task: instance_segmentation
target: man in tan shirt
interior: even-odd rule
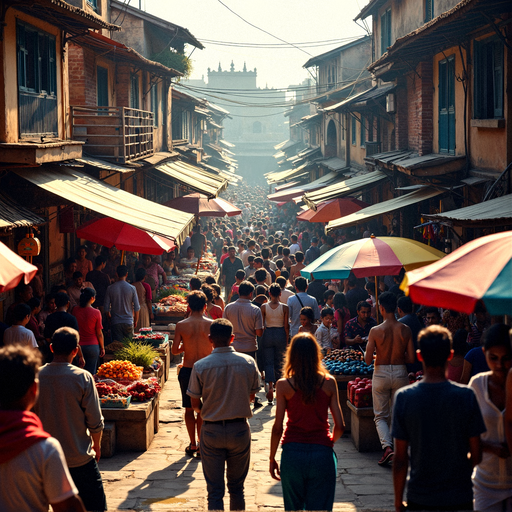
[[[389,426],[389,420],[391,416],[391,405],[396,391],[409,383],[406,364],[412,364],[415,360],[415,354],[411,331],[409,327],[397,321],[395,317],[397,298],[393,293],[385,292],[378,297],[378,306],[384,321],[370,330],[365,356],[365,363],[372,364],[374,351],[376,355],[372,383],[372,396],[376,427],[384,453],[378,464],[383,465],[392,462],[393,454],[393,442]]]
[[[212,320],[203,316],[206,308],[207,299],[202,291],[192,291],[187,298],[191,313],[189,317],[177,323],[175,332],[175,336],[172,346],[172,354],[177,355],[184,352],[183,365],[178,375],[179,382],[182,394],[182,405],[185,409],[185,422],[190,440],[190,445],[184,450],[187,454],[192,456],[198,452],[198,444],[196,440],[196,431],[199,440],[202,423],[201,415],[194,413],[190,399],[187,393],[190,377],[194,363],[210,354],[213,349],[208,337]]]

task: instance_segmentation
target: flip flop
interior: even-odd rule
[[[186,449],[185,448],[185,453],[190,456],[194,456],[197,452],[198,450],[197,448],[193,449],[192,450],[191,445],[190,443]]]

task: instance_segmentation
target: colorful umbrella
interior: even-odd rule
[[[512,230],[482,237],[465,244],[441,260],[420,269],[407,272],[401,287],[411,298],[416,303],[450,309],[469,314],[473,312],[476,302],[481,299],[491,315],[512,315]]]
[[[337,198],[322,203],[318,206],[316,211],[312,210],[307,210],[297,215],[297,220],[302,221],[317,222],[321,222],[325,223],[356,212],[369,206],[369,204],[354,198]]]
[[[313,273],[315,279],[346,279],[352,271],[356,277],[363,277],[389,275],[397,275],[403,266],[406,270],[411,270],[433,262],[443,257],[444,253],[424,244],[411,239],[396,237],[381,237],[377,238],[373,236],[369,238],[365,238],[343,244],[332,249],[319,257],[302,270],[301,274],[309,279]]]
[[[13,289],[24,279],[24,283],[27,284],[32,280],[37,272],[37,267],[33,265],[15,253],[0,241],[0,293]]]
[[[242,212],[239,208],[221,198],[208,199],[208,196],[197,193],[191,194],[175,198],[165,203],[163,205],[202,217],[219,217],[240,215]]]
[[[173,241],[164,237],[160,236],[108,217],[105,217],[100,219],[91,221],[82,225],[76,232],[78,237],[109,247],[116,246],[119,250],[135,252],[154,255],[160,255],[164,252],[168,252],[176,246]]]

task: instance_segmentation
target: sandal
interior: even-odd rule
[[[197,453],[198,449],[197,447],[193,449],[193,448],[190,447],[193,445],[189,444],[187,448],[185,449],[185,453],[190,456],[194,456]]]

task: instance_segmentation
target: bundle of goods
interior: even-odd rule
[[[126,388],[127,392],[131,395],[133,401],[144,402],[142,401],[150,400],[157,394],[159,393],[161,389],[156,379],[154,378],[149,378],[149,379],[137,381],[132,384]]]
[[[362,352],[354,349],[342,348],[344,349],[335,349],[325,356],[323,360],[323,364],[332,375],[369,375],[373,374],[374,364],[367,365],[364,361],[364,356]]]
[[[99,378],[127,380],[130,381],[141,379],[143,368],[136,365],[129,361],[119,360],[115,360],[104,363],[99,367],[97,374]]]
[[[414,372],[410,372],[408,375],[410,385],[411,384],[412,384],[423,379],[423,371],[419,371],[415,373]]]
[[[190,280],[191,279],[187,279],[187,283],[184,287],[183,285],[171,284],[161,286],[157,291],[155,295],[155,298],[157,302],[169,296],[174,295],[185,297],[190,293],[187,287]]]
[[[123,343],[118,341],[115,341],[105,346],[105,353],[108,354],[113,354],[124,347]]]
[[[133,341],[141,342],[149,344],[154,347],[158,347],[164,343],[168,341],[168,335],[164,333],[156,332],[144,331],[141,329],[138,334],[133,335]]]
[[[347,397],[350,402],[357,408],[372,407],[372,380],[368,378],[357,378],[353,381],[349,381],[347,385]]]
[[[184,316],[186,313],[188,304],[186,298],[182,296],[178,295],[170,295],[160,300],[157,304],[153,304],[153,314],[159,316],[163,315],[170,316]]]
[[[162,390],[158,383],[157,379],[153,378],[142,380],[138,380],[125,386],[110,379],[96,381],[96,387],[101,403],[103,407],[128,407],[131,401],[140,402],[150,400]]]

